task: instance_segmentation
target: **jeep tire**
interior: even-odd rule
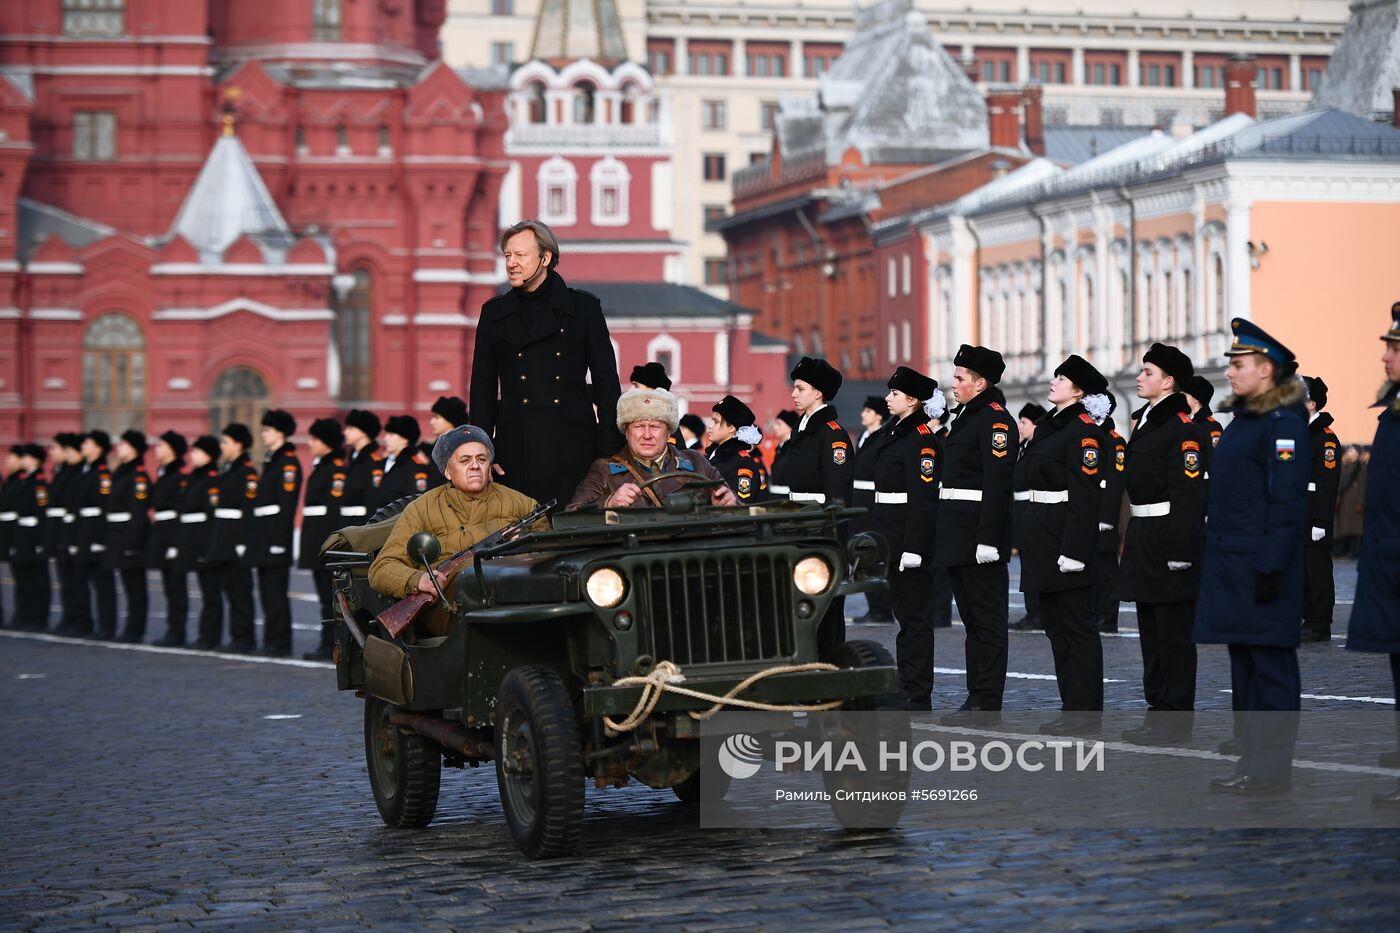
[[[574,708],[558,674],[549,667],[532,665],[513,668],[502,681],[496,705],[495,759],[499,792],[508,828],[518,848],[530,858],[547,858],[571,853],[580,841],[584,811],[584,775],[581,743]]]
[[[388,717],[396,707],[381,699],[369,695],[365,702],[365,740],[366,762],[375,801],[385,824],[395,828],[424,828],[433,820],[438,800],[441,774],[441,753],[437,745],[421,736],[390,723]]]

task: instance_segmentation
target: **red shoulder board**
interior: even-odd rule
[[[1115,430],[1110,430],[1111,436],[1118,440],[1122,441],[1122,436]]]
[[[427,465],[429,461],[423,453],[420,451],[413,456],[413,462],[422,465]]]
[[[1093,418],[1089,414],[1085,413],[1081,413],[1079,417],[1082,422],[1092,425],[1096,424]]]
[[[332,461],[333,467],[343,467],[344,463],[343,458],[339,457],[335,457]]]
[[[843,430],[841,426],[837,421],[834,420],[827,423],[828,427],[834,430],[838,431]]]
[[[752,459],[752,452],[749,450],[744,450],[739,453],[739,457],[742,459]]]
[[[928,427],[927,423],[919,424],[917,429],[918,433],[926,435],[930,435],[934,432]]]
[[[1180,413],[1179,411],[1178,416],[1183,423],[1188,425],[1193,423],[1192,417],[1186,413]]]
[[[989,406],[992,410],[999,411],[1006,411],[1001,404],[994,402],[990,402]]]
[[[1323,429],[1325,435],[1330,435],[1335,436],[1335,432],[1330,426]]]
[[[382,452],[378,450],[374,450],[371,455],[371,459],[375,461],[381,461],[385,459],[385,458]]]

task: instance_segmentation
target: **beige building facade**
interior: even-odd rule
[[[934,36],[956,57],[967,59],[981,89],[1004,84],[1041,83],[1047,124],[1147,126],[1165,125],[1178,115],[1197,128],[1219,117],[1225,57],[1246,52],[1258,59],[1258,115],[1268,117],[1301,110],[1311,98],[1349,14],[1346,0],[1055,0],[998,0],[973,5],[917,0]],[[651,69],[674,134],[673,235],[685,244],[685,281],[725,294],[725,244],[705,223],[729,211],[732,174],[770,150],[774,121],[783,98],[812,98],[821,78],[857,28],[856,4],[816,0],[799,4],[778,0],[614,0],[629,57]],[[450,0],[442,37],[444,58],[455,67],[518,63],[528,57],[540,0]]]

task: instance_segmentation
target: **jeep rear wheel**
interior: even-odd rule
[[[395,708],[382,699],[370,696],[365,701],[365,753],[372,791],[381,816],[386,824],[395,828],[423,828],[432,821],[438,800],[441,774],[441,755],[437,745],[424,738],[390,723],[388,718]]]
[[[496,706],[496,768],[499,792],[508,827],[518,848],[530,858],[545,858],[571,853],[577,846],[581,835],[584,807],[582,748],[573,705],[556,671],[542,666],[521,666],[510,671],[502,682]]]
[[[895,660],[889,651],[881,644],[868,640],[852,640],[839,645],[830,660],[840,668],[858,669],[891,666],[895,666]],[[842,708],[848,710],[870,710],[891,708],[895,703],[894,697],[867,697],[848,701]]]

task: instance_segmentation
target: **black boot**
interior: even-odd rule
[[[334,661],[334,652],[336,628],[334,624],[329,624],[322,622],[320,643],[315,651],[303,653],[303,659],[310,661]]]
[[[1315,623],[1304,623],[1301,634],[1301,640],[1302,644],[1317,643],[1328,643],[1331,639],[1330,625]]]

